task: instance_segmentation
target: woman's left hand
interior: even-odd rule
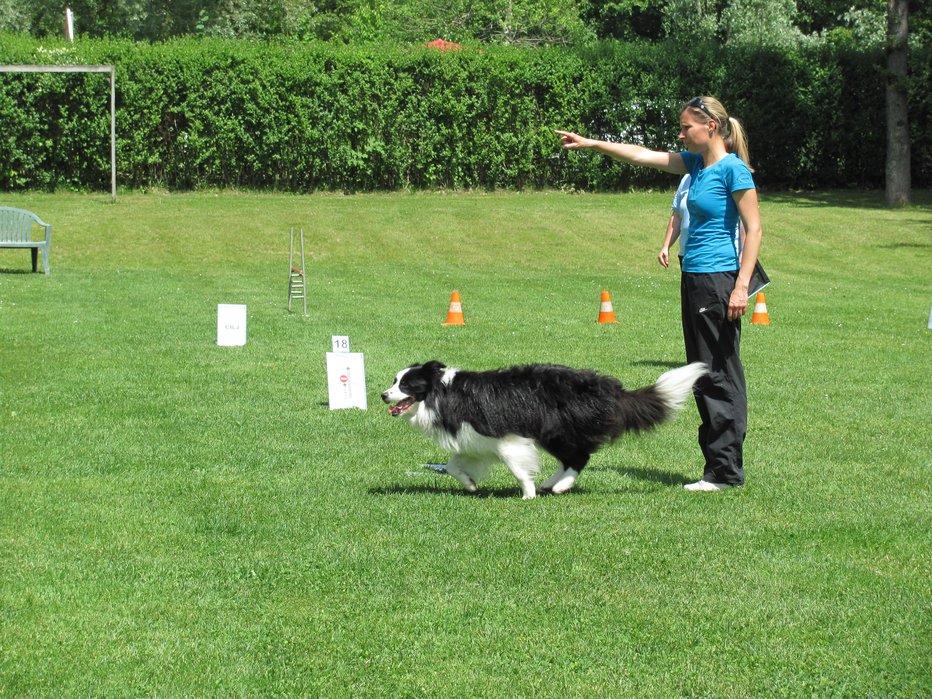
[[[588,148],[592,147],[593,140],[581,136],[573,132],[555,130],[555,133],[560,136],[561,142],[563,148],[572,150]]]
[[[739,319],[747,313],[749,300],[746,291],[735,288],[730,296],[727,313],[727,317],[729,321],[733,321]]]

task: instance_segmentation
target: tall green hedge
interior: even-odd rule
[[[116,64],[117,68],[117,164],[121,187],[185,189],[225,187],[355,191],[412,188],[557,188],[618,189],[670,184],[667,176],[593,155],[560,153],[553,128],[569,128],[600,137],[639,142],[658,149],[677,148],[678,105],[696,93],[715,94],[747,125],[758,182],[769,187],[882,187],[885,140],[884,74],[880,52],[821,46],[789,52],[645,43],[604,43],[585,48],[472,48],[444,53],[424,48],[383,48],[187,39],[152,45],[118,41],[83,41],[74,46],[0,34],[0,63]],[[100,74],[0,74],[0,190],[68,187],[106,189],[109,185],[109,84]],[[912,53],[911,112],[914,184],[928,187],[932,173],[930,134],[930,50]]]

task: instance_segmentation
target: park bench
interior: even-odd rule
[[[37,272],[37,260],[38,254],[41,250],[45,275],[49,273],[49,260],[51,237],[51,225],[44,222],[35,214],[29,211],[11,207],[0,207],[0,248],[27,248],[31,250],[33,272]],[[34,224],[44,229],[45,240],[33,240],[32,236]]]

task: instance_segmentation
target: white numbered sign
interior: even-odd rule
[[[338,353],[328,352],[326,356],[329,403],[330,410],[353,408],[367,410],[364,358],[362,353]]]

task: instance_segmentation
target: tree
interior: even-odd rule
[[[580,13],[585,23],[599,39],[617,39],[626,41],[641,38],[652,40],[657,40],[663,37],[663,18],[666,0],[588,0],[588,2],[580,2]]]
[[[780,47],[784,48],[797,44],[802,34],[793,22],[796,9],[796,0],[732,0],[724,9],[721,21],[726,43],[738,43]]]
[[[530,43],[551,44],[560,43],[564,44],[577,43],[585,39],[587,31],[580,17],[579,3],[575,0],[493,0],[490,8],[492,12],[487,26],[489,39],[511,44]]]
[[[23,32],[29,30],[29,18],[25,8],[21,0],[0,0],[0,31],[4,31]]]
[[[592,37],[580,14],[580,3],[575,0],[374,0],[371,4],[378,7],[386,38],[406,42],[424,41],[438,37],[456,41],[475,40],[493,43],[518,44],[566,44],[582,42]],[[357,10],[352,19],[370,16]]]
[[[888,23],[886,53],[887,76],[886,83],[887,145],[885,174],[886,178],[886,200],[889,206],[907,205],[910,201],[911,179],[907,92],[906,88],[908,33],[908,0],[888,0]]]
[[[724,0],[667,0],[663,21],[664,30],[667,36],[672,39],[685,42],[714,41],[719,38],[720,19],[724,4]]]

